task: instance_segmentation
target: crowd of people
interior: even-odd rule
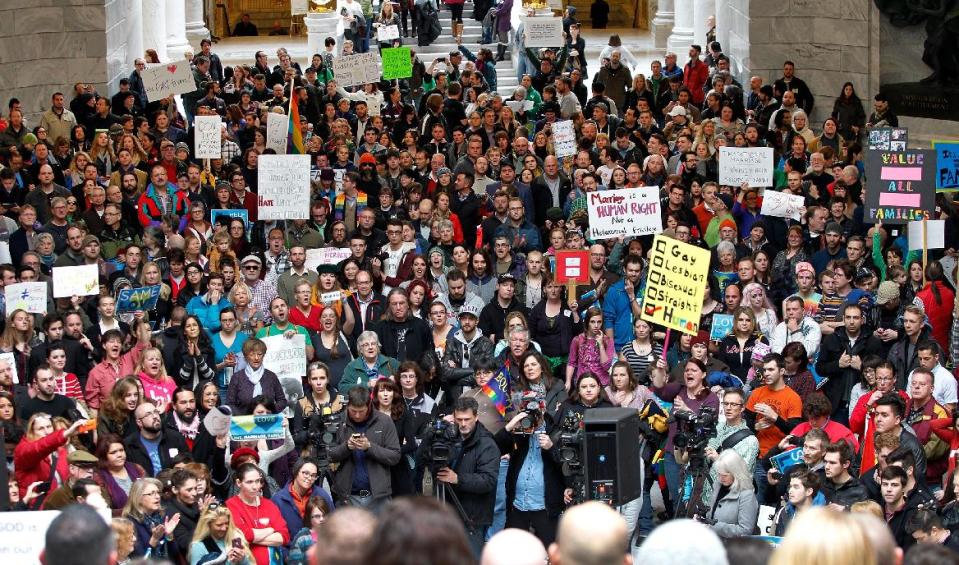
[[[345,90],[331,73],[337,38],[306,64],[279,50],[275,67],[262,51],[251,64],[225,68],[207,40],[193,59],[196,92],[148,102],[140,73],[157,55],[149,50],[112,97],[79,82],[71,96],[53,92],[48,110],[37,100],[11,100],[0,130],[0,286],[44,281],[52,292],[57,267],[96,265],[100,289],[93,295],[49,298],[44,315],[4,304],[0,342],[0,417],[10,469],[9,508],[22,510],[92,507],[112,511],[116,560],[146,558],[181,563],[307,563],[309,553],[330,550],[316,538],[342,512],[345,538],[376,534],[337,562],[379,562],[417,540],[477,559],[499,531],[525,530],[559,563],[566,520],[584,499],[559,452],[560,437],[598,407],[626,407],[642,418],[641,460],[629,463],[644,479],[644,496],[618,508],[623,542],[657,551],[655,525],[711,531],[733,551],[738,539],[757,533],[761,505],[775,508],[767,533],[786,536],[813,522],[858,531],[849,513],[875,513],[896,546],[959,545],[955,463],[957,383],[951,368],[959,353],[955,291],[957,211],[950,195],[938,194],[935,217],[945,220],[945,251],[912,250],[902,225],[870,224],[864,211],[863,140],[871,128],[898,125],[883,95],[875,94],[871,116],[848,82],[820,129],[809,121],[815,100],[791,61],[772,85],[755,76],[745,89],[735,82],[719,43],[691,47],[684,65],[670,52],[644,75],[615,35],[604,51],[587,96],[585,47],[572,20],[563,46],[526,54],[529,64],[511,98],[497,94],[488,51],[477,59],[462,46],[443,65],[414,63],[414,78]],[[660,188],[663,235],[711,251],[698,334],[671,333],[643,319],[650,237],[591,239],[586,201],[588,192],[645,187]],[[308,219],[258,220],[258,156],[268,153],[265,120],[289,120],[290,96],[297,99],[300,132],[312,165]],[[773,185],[760,188],[718,184],[720,147],[772,147],[776,164]],[[292,384],[263,365],[269,339],[303,337],[307,372]],[[235,441],[217,423],[231,416],[283,414],[283,439]],[[193,159],[194,116],[221,116],[221,159]],[[555,280],[556,256],[565,249],[587,251],[589,282],[569,285]],[[762,215],[763,192],[782,191],[805,199],[800,220]],[[120,311],[121,290],[159,286],[157,305],[147,311]],[[556,157],[551,125],[568,118],[576,127],[577,154]],[[704,446],[697,446],[680,423],[711,413],[720,421]],[[716,340],[711,327],[718,315],[732,315],[733,332]],[[347,258],[308,264],[308,255],[325,247]],[[428,508],[416,494],[433,494],[448,505]],[[653,509],[652,491],[660,490],[664,508]]]

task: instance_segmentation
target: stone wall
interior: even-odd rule
[[[28,123],[36,125],[39,114],[49,107],[51,94],[56,91],[63,91],[69,100],[72,96],[72,85],[78,81],[91,82],[102,90],[108,82],[106,61],[107,41],[105,29],[104,0],[1,0],[0,5],[0,102],[5,115],[7,101],[14,96],[22,101]]]
[[[119,79],[128,76],[134,68],[133,62],[138,57],[142,57],[144,53],[141,30],[142,22],[142,0],[98,0],[104,4],[105,16],[106,50],[106,76],[107,90],[112,93],[117,92]]]

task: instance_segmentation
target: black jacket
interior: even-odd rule
[[[187,507],[174,497],[165,506],[165,516],[170,517],[179,512],[180,520],[173,533],[176,544],[176,548],[181,558],[185,560],[192,543],[192,537],[200,517],[200,512],[198,506]]]
[[[506,479],[506,495],[507,515],[513,511],[513,502],[516,496],[516,487],[520,472],[530,449],[530,441],[537,441],[526,435],[516,435],[509,432],[504,428],[493,437],[502,453],[511,455],[509,468]],[[563,491],[567,486],[559,458],[559,447],[555,445],[548,451],[541,451],[543,464],[545,492],[544,496],[547,513],[550,518],[557,518],[564,511]]]
[[[846,482],[840,485],[837,485],[828,479],[823,482],[822,492],[830,503],[837,504],[848,508],[854,503],[867,500],[869,499],[869,495],[865,487],[857,478],[853,476]]]
[[[155,477],[160,470],[172,467],[172,459],[181,453],[189,453],[190,451],[182,435],[178,432],[166,428],[161,431],[158,451],[162,469],[155,469],[146,449],[142,444],[139,429],[134,431],[124,439],[124,443],[128,461],[140,465],[150,477]]]
[[[378,336],[382,346],[381,354],[396,359],[401,363],[408,360],[414,362],[421,363],[425,356],[433,354],[432,334],[426,322],[410,315],[407,320],[400,322],[384,320],[375,325],[374,330]]]
[[[822,341],[816,369],[819,374],[829,379],[823,386],[822,390],[834,407],[848,406],[849,402],[851,389],[860,379],[860,372],[851,367],[840,368],[839,361],[842,354],[846,353],[852,356],[859,356],[862,360],[868,355],[881,355],[882,344],[878,338],[869,334],[861,334],[854,344],[850,349],[848,336],[844,327],[836,328],[835,333],[826,336]]]

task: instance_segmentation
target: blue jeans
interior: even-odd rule
[[[669,452],[664,455],[662,462],[666,477],[669,496],[676,508],[682,500],[682,484],[680,483],[681,467],[674,458],[673,453]]]
[[[506,520],[506,478],[509,466],[509,458],[501,458],[499,468],[493,518],[491,526],[487,529],[486,536],[487,540],[500,531],[504,529]]]
[[[763,464],[762,459],[757,460],[754,472],[754,478],[756,490],[756,496],[760,505],[766,504],[766,497],[770,488],[776,489],[769,484],[767,475],[768,469]]]

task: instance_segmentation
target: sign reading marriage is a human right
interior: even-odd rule
[[[270,155],[264,154],[258,158],[258,219],[263,220],[309,219],[310,199],[310,155]]]
[[[643,300],[641,316],[644,320],[689,334],[694,335],[698,333],[702,310],[703,295],[706,285],[710,260],[710,251],[658,234],[654,240],[647,275],[647,279]]]
[[[658,187],[640,187],[589,192],[586,197],[591,239],[606,239],[616,237],[634,237],[662,232],[662,220]]]

